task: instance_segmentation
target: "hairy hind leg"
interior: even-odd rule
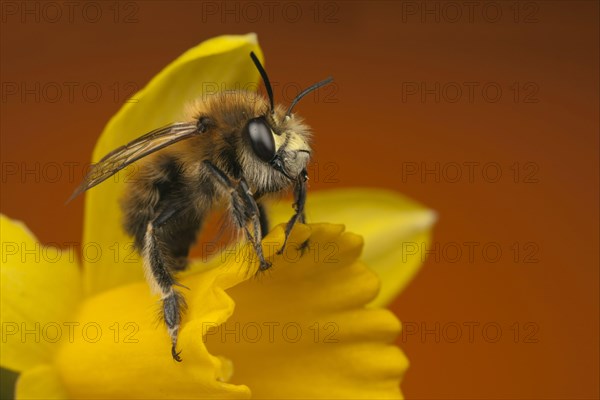
[[[173,208],[168,208],[159,214],[152,222],[148,223],[144,239],[144,244],[142,252],[146,277],[153,291],[161,296],[162,306],[162,315],[171,339],[172,346],[171,350],[172,356],[176,361],[181,361],[177,347],[177,340],[183,312],[185,308],[185,302],[181,293],[174,288],[181,285],[174,278],[173,273],[182,268],[182,259],[187,261],[187,254],[191,245],[195,240],[197,231],[199,227],[199,220],[185,213],[173,212]]]
[[[175,360],[181,361],[176,349],[178,332],[185,303],[183,297],[174,287],[178,285],[174,277],[175,272],[185,268],[190,247],[195,241],[202,219],[190,200],[190,194],[186,189],[189,185],[182,173],[182,169],[178,161],[170,157],[163,157],[156,163],[146,165],[140,173],[138,185],[132,187],[122,202],[125,219],[125,230],[135,238],[135,246],[143,259],[146,278],[154,292],[161,296],[162,306],[161,312],[171,338],[172,346],[172,355]]]

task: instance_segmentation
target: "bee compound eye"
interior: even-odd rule
[[[245,133],[249,138],[253,150],[260,159],[266,162],[272,160],[275,155],[275,142],[270,128],[263,118],[255,118],[248,122],[245,128]]]

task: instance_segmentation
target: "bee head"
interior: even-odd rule
[[[281,174],[289,180],[294,180],[301,175],[308,163],[311,151],[309,143],[310,129],[299,119],[284,115],[282,109],[278,113],[265,115],[250,119],[244,127],[242,133],[249,144],[255,156],[270,167],[277,171],[276,174]]]
[[[292,110],[301,99],[309,93],[333,81],[331,77],[310,86],[297,95],[285,112],[281,109],[276,109],[274,105],[273,93],[267,73],[254,53],[251,51],[250,55],[260,74],[264,83],[269,99],[270,106],[267,114],[249,120],[243,130],[243,134],[249,142],[256,156],[289,179],[294,180],[301,175],[305,175],[305,171],[311,152],[308,142],[309,134],[309,128],[292,115]]]

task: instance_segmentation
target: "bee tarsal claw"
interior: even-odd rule
[[[302,257],[310,247],[310,242],[308,239],[298,246],[298,250],[300,253]]]
[[[271,268],[272,265],[271,262],[264,260],[260,262],[259,270],[262,271],[264,271],[270,268]]]
[[[177,352],[175,346],[172,346],[171,352],[172,354],[173,359],[178,362],[182,362],[182,358],[180,357],[181,351]]]

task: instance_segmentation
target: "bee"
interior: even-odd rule
[[[186,268],[190,249],[209,214],[216,209],[224,206],[234,227],[240,231],[251,244],[257,256],[260,271],[267,270],[272,265],[265,259],[260,242],[270,228],[262,203],[266,196],[292,189],[294,194],[293,215],[285,227],[285,239],[279,253],[284,250],[289,235],[296,222],[305,223],[305,206],[308,176],[307,167],[311,154],[310,140],[311,131],[301,118],[292,112],[296,104],[307,94],[333,81],[331,77],[316,83],[299,93],[287,108],[274,104],[272,88],[267,73],[253,51],[250,56],[262,78],[269,100],[253,92],[239,91],[225,91],[207,96],[193,104],[187,121],[174,123],[150,132],[111,152],[94,165],[74,192],[71,199],[104,181],[132,163],[139,161],[136,178],[130,182],[121,203],[124,216],[124,229],[134,240],[135,248],[142,258],[146,278],[153,292],[161,296],[162,306],[161,312],[171,340],[171,353],[174,360],[182,361],[177,348],[177,338],[185,302],[183,295],[175,287],[180,286],[175,277],[176,273]]]

